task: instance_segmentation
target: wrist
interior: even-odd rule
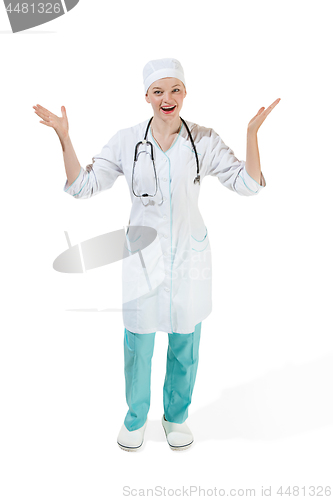
[[[58,133],[59,140],[60,140],[63,151],[64,153],[65,151],[71,143],[70,138],[68,133],[60,136]]]
[[[256,137],[257,135],[258,129],[254,129],[248,126],[247,129],[247,136],[250,137]]]
[[[65,143],[65,144],[70,142],[70,138],[68,133],[66,134],[62,134],[64,135],[60,136],[60,140]]]

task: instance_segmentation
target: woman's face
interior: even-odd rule
[[[182,107],[184,99],[187,93],[184,84],[177,78],[168,77],[156,81],[150,86],[145,97],[147,102],[151,104],[154,112],[154,116],[160,117],[164,120],[171,120],[175,117],[179,116],[180,111]]]

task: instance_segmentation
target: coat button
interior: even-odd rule
[[[169,293],[170,289],[166,287],[164,289],[167,293],[168,291]]]
[[[167,216],[165,215],[163,215],[163,219],[167,219]]]
[[[165,178],[161,179],[165,182],[167,181],[167,178],[163,177]]]

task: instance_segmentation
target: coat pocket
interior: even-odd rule
[[[209,241],[207,228],[205,227],[204,233],[203,237],[199,237],[202,235],[196,234],[196,238],[192,233],[191,236],[191,249],[196,252],[202,252],[208,248],[209,246]]]
[[[200,282],[210,280],[211,276],[211,254],[210,245],[207,228],[205,226],[204,231],[201,231],[195,235],[191,234],[191,256],[190,275],[191,279],[196,281],[199,280]]]

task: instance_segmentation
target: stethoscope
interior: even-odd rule
[[[149,121],[146,129],[144,139],[136,144],[135,149],[134,156],[134,160],[132,172],[132,191],[135,197],[140,197],[142,202],[142,197],[152,197],[156,196],[157,191],[158,187],[158,183],[155,165],[154,154],[153,146],[151,142],[147,140],[148,133],[150,125],[153,119],[153,116]],[[134,173],[137,161],[141,153],[147,153],[147,151],[139,151],[139,147],[142,145],[146,145],[150,149],[150,153],[149,153],[153,167],[155,180],[155,194],[142,193],[141,195],[135,193],[134,188]],[[185,121],[180,117],[183,124],[184,124],[189,136],[196,159],[197,171],[197,175],[194,180],[194,184],[200,184],[199,163],[197,151],[190,131]],[[162,197],[162,203],[163,201],[163,195]]]
[[[132,191],[135,196],[141,199],[142,204],[143,203],[142,198],[151,197],[155,197],[157,192],[158,187],[158,183],[155,165],[154,154],[153,146],[151,142],[147,140],[148,133],[150,125],[153,119],[153,116],[149,121],[146,129],[144,139],[138,143],[135,147],[133,168],[132,171]],[[142,193],[141,195],[135,193],[134,188],[134,173],[137,161],[141,153],[147,153],[147,151],[139,151],[139,147],[142,145],[146,145],[150,149],[150,153],[149,153],[153,167],[155,180],[155,194]],[[197,151],[190,131],[185,121],[180,117],[183,124],[184,124],[189,136],[196,159],[197,170],[197,174],[194,180],[194,184],[198,183],[200,185],[199,165],[199,161]],[[104,158],[94,157],[92,158],[93,163],[86,167],[87,172],[90,172],[92,170],[95,159],[101,159],[106,161],[110,161]],[[162,192],[161,191],[162,198],[161,205],[164,201]]]

